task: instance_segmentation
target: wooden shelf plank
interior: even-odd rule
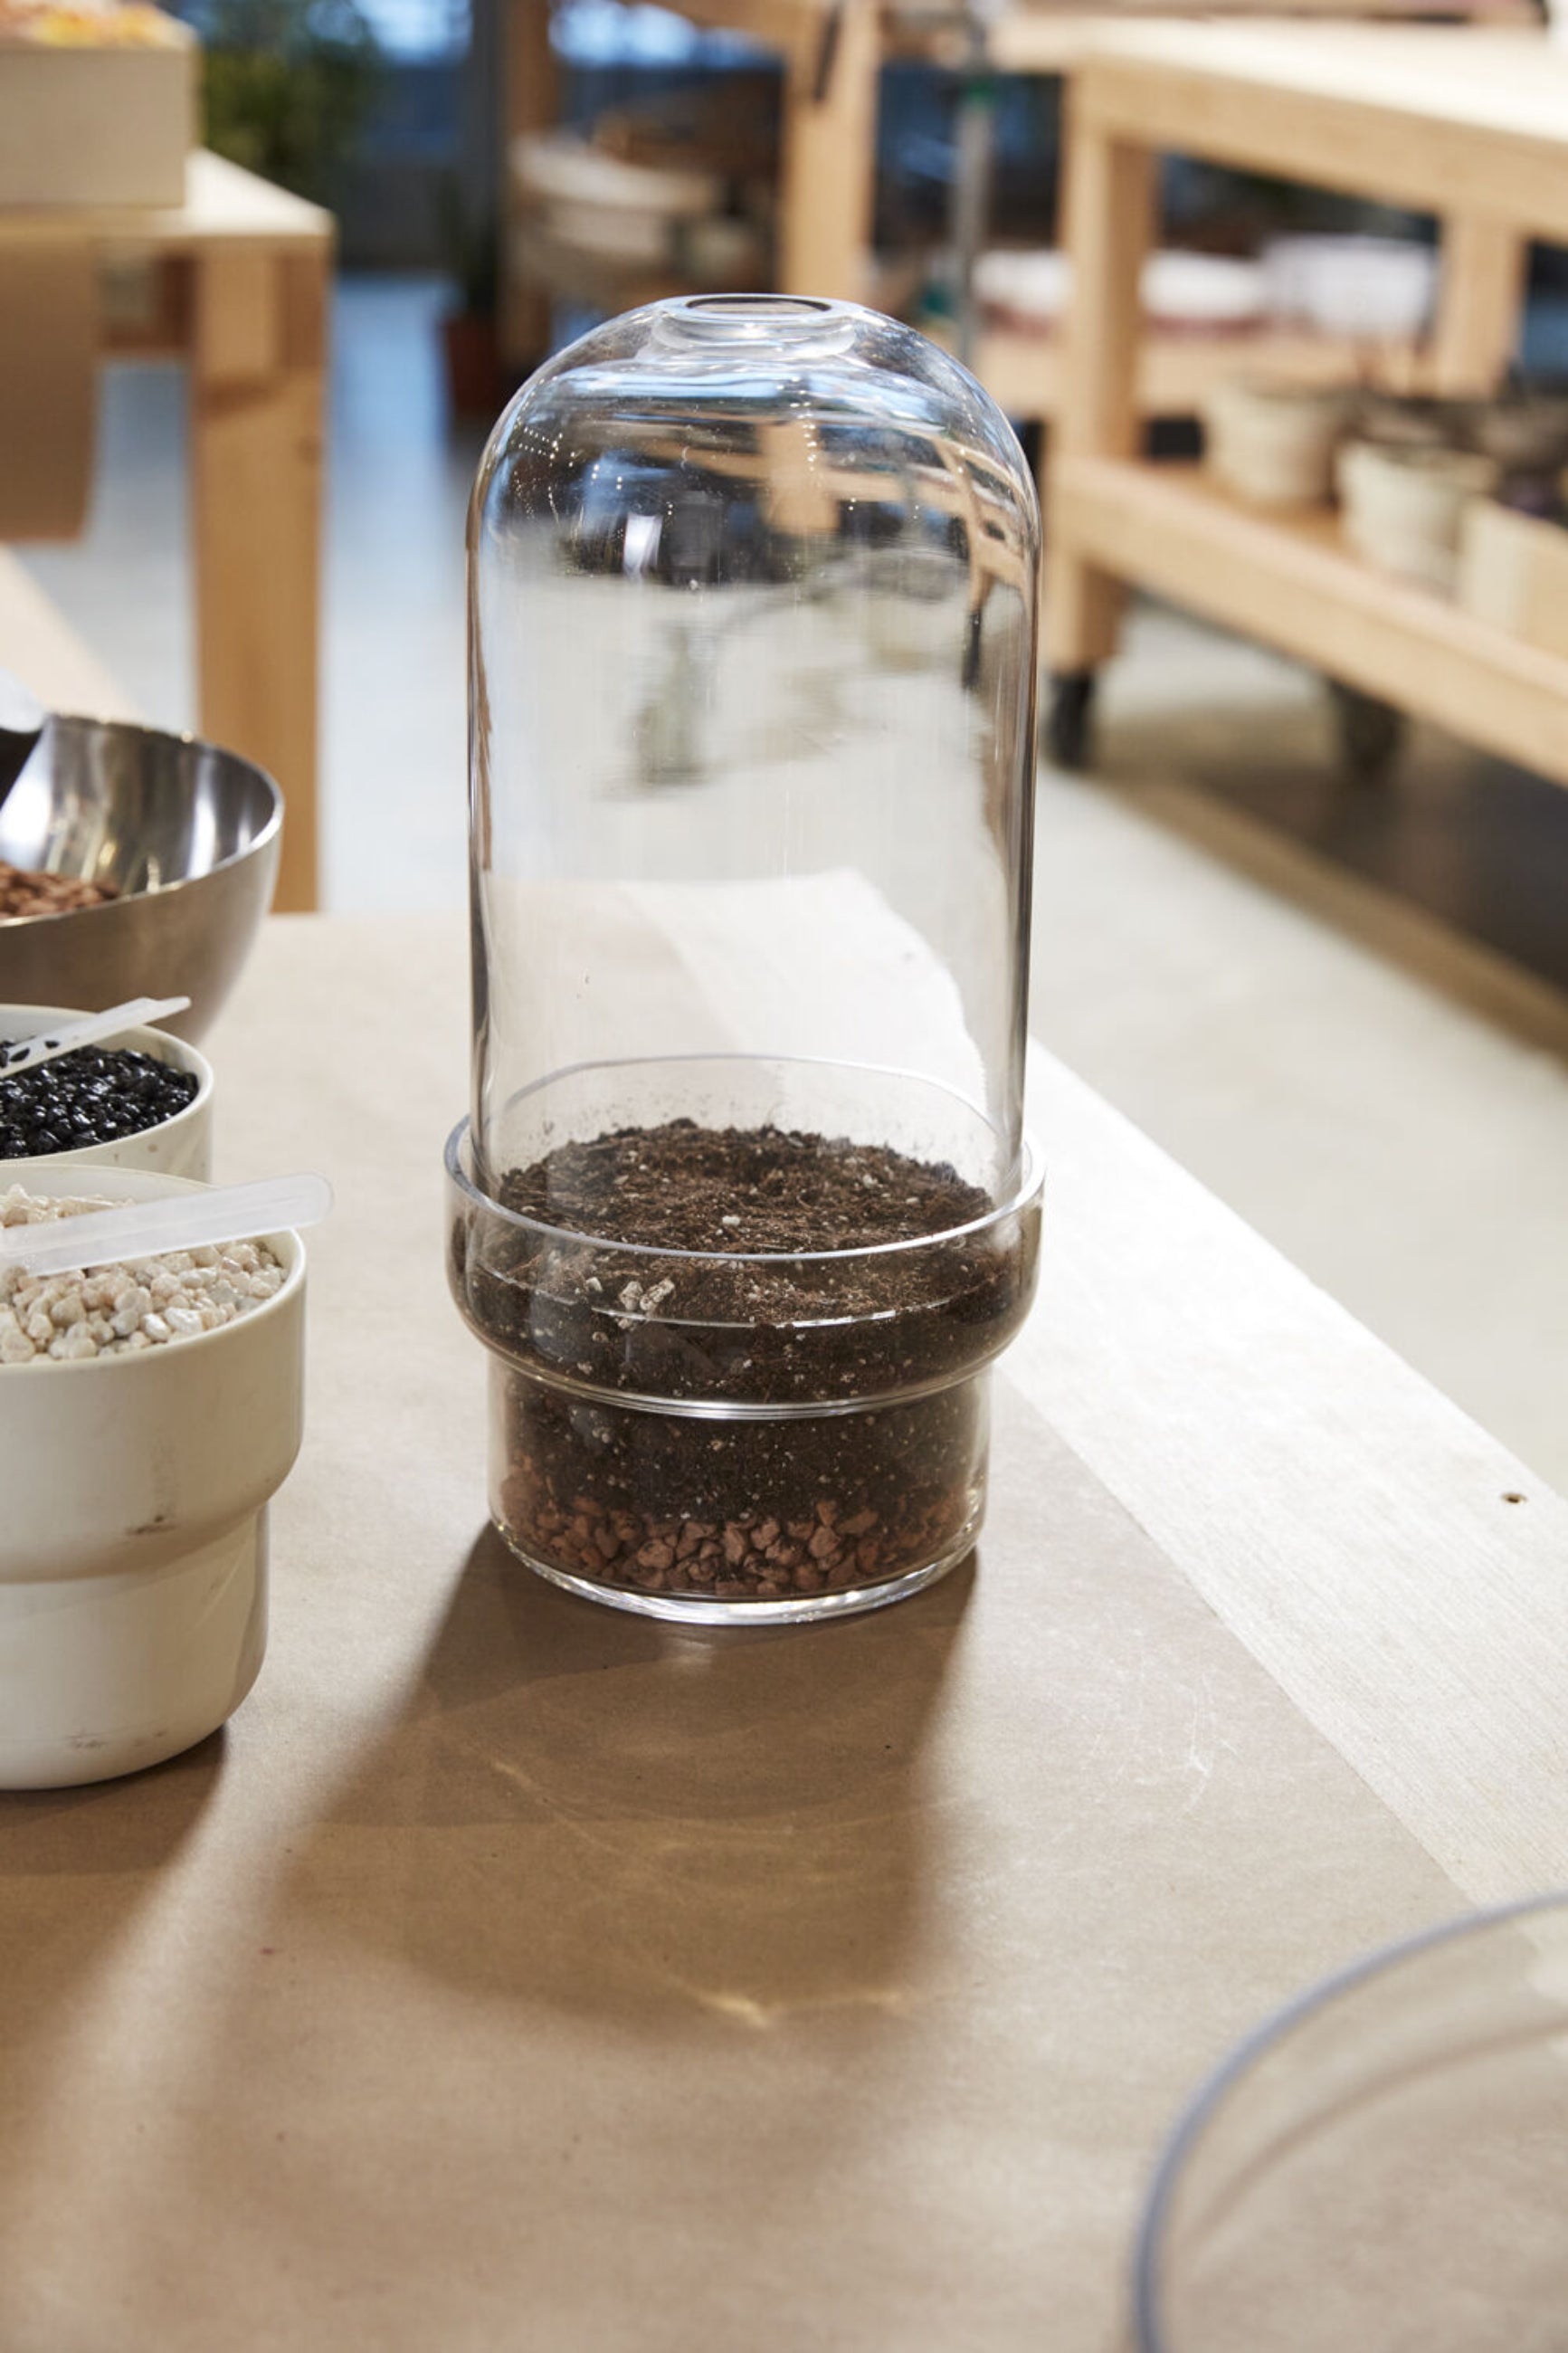
[[[1110,136],[1449,215],[1466,212],[1549,238],[1568,238],[1568,53],[1539,33],[1437,26],[1165,24],[1109,26],[1079,61],[1079,117]]]
[[[103,248],[150,248],[160,254],[196,253],[217,246],[297,250],[302,246],[331,247],[336,230],[331,214],[205,150],[196,150],[187,158],[185,203],[176,207],[101,206],[9,208],[0,211],[0,238],[18,241],[70,228]]]
[[[987,55],[999,71],[1056,75],[1071,70],[1110,29],[1170,23],[1154,0],[1105,0],[1099,7],[1067,12],[1026,0],[1026,5],[1008,8],[987,29]],[[1411,17],[1451,19],[1538,31],[1539,20],[1528,0],[1373,0],[1363,14],[1397,22]],[[1309,25],[1322,17],[1342,17],[1344,0],[1289,0],[1289,5],[1269,11],[1272,16]],[[1205,0],[1205,18],[1239,20],[1244,28],[1257,14],[1257,0]],[[910,42],[923,36],[926,50],[939,53],[939,31],[917,5],[909,15]],[[900,37],[904,20],[896,4],[887,10],[890,41]],[[946,36],[953,55],[962,55],[962,19],[957,33]]]
[[[1269,644],[1353,685],[1453,730],[1456,734],[1568,786],[1568,662],[1522,643],[1441,598],[1375,571],[1344,544],[1333,512],[1316,510],[1284,514],[1249,510],[1224,493],[1198,469],[1084,456],[1063,456],[1052,468],[1052,529],[1073,555]]]
[[[1232,334],[1181,333],[1152,329],[1146,333],[1139,353],[1139,409],[1145,417],[1196,415],[1216,380],[1254,370],[1310,383],[1356,383],[1365,374],[1365,350],[1333,337],[1277,329]],[[1050,418],[1059,405],[1064,351],[1059,336],[993,327],[981,335],[973,370],[1000,405],[1014,417]],[[1426,390],[1427,357],[1415,345],[1398,345],[1378,353],[1377,381],[1383,388],[1402,393]]]

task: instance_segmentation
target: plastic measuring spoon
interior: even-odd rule
[[[0,1078],[10,1077],[56,1057],[84,1048],[126,1029],[145,1026],[167,1015],[188,1008],[191,999],[182,996],[164,999],[143,997],[128,1001],[70,1024],[58,1026],[31,1038],[0,1042]]]
[[[304,1174],[122,1204],[67,1218],[0,1229],[0,1271],[11,1266],[42,1275],[140,1259],[311,1225],[325,1218],[333,1204],[331,1187],[320,1175]],[[91,1184],[91,1166],[82,1169],[84,1187]]]

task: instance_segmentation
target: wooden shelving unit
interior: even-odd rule
[[[894,0],[672,0],[679,14],[701,26],[746,33],[778,53],[785,69],[778,207],[778,285],[783,291],[883,303],[889,299],[871,250],[878,90],[882,65],[912,57],[956,67],[967,52],[962,8]],[[1316,380],[1347,380],[1357,373],[1357,354],[1329,339],[1290,334],[1239,338],[1153,332],[1140,364],[1138,405],[1143,416],[1194,414],[1216,376],[1239,364],[1278,365]],[[1135,10],[1087,11],[1026,5],[1007,6],[986,28],[987,56],[999,72],[1071,77],[1110,27],[1138,19]],[[1062,346],[1056,337],[993,332],[983,338],[976,372],[1009,413],[1019,419],[1052,418],[1061,397]],[[548,0],[508,0],[508,136],[545,127],[555,117],[554,77],[548,39]],[[510,270],[504,332],[510,355],[519,362],[537,358],[542,329],[538,291],[556,282],[536,242],[530,267]],[[1524,19],[1530,0],[1418,0],[1433,13],[1461,16],[1481,4],[1492,18]],[[1449,311],[1459,350],[1489,323],[1486,297],[1468,295]],[[1407,375],[1394,359],[1384,377],[1393,389],[1426,385],[1426,362],[1411,357]],[[1407,0],[1373,0],[1381,14],[1399,15]],[[1340,5],[1340,0],[1297,0],[1298,7]],[[1475,264],[1484,275],[1490,255],[1482,251]]]
[[[1142,336],[1136,362],[1136,401],[1144,418],[1196,415],[1218,379],[1252,369],[1312,383],[1353,383],[1366,367],[1365,351],[1330,336],[1278,330],[1234,334],[1151,331]],[[1048,420],[1057,414],[1062,396],[1065,347],[1062,336],[993,329],[981,334],[973,371],[1011,417]],[[1375,379],[1382,389],[1403,392],[1426,389],[1430,373],[1426,352],[1415,345],[1380,348]]]
[[[1362,694],[1428,718],[1568,785],[1568,661],[1524,644],[1434,596],[1375,572],[1342,543],[1333,515],[1249,512],[1193,470],[1138,462],[1139,271],[1154,233],[1155,156],[1171,149],[1432,210],[1444,224],[1445,284],[1430,365],[1437,386],[1461,392],[1489,390],[1513,351],[1528,237],[1568,241],[1568,52],[1538,33],[1456,27],[1171,23],[1106,27],[1079,58],[1069,100],[1067,206],[1075,298],[1063,343],[1058,426],[1051,456],[1046,646],[1054,685],[1047,720],[1058,757],[1084,756],[1088,697],[1095,669],[1116,649],[1121,584],[1142,585],[1305,660]]]
[[[1254,635],[1354,687],[1422,713],[1481,746],[1568,783],[1568,661],[1532,648],[1471,616],[1443,597],[1375,571],[1344,542],[1331,510],[1257,512],[1228,496],[1197,468],[1079,457],[1065,459],[1053,473],[1053,527],[1121,579],[1142,586],[1239,632]]]
[[[125,262],[153,271],[152,311],[124,332],[104,322],[104,348],[138,356],[174,354],[185,362],[189,385],[188,470],[200,731],[265,765],[283,788],[289,807],[276,902],[279,910],[309,910],[318,899],[317,797],[319,617],[328,296],[335,230],[330,214],[211,153],[197,151],[187,158],[184,203],[173,206],[9,207],[0,212],[0,247],[15,249],[85,237],[102,269]]]

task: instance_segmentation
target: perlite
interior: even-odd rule
[[[0,1268],[0,1366],[76,1361],[138,1352],[214,1332],[272,1296],[282,1285],[285,1270],[264,1241],[244,1240],[39,1277],[15,1267]],[[113,1206],[101,1197],[42,1198],[16,1186],[0,1194],[0,1228],[46,1222]]]

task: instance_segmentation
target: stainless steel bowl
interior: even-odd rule
[[[283,798],[268,775],[247,760],[203,742],[121,723],[54,716],[0,810],[0,860],[114,885],[123,895],[104,904],[53,915],[0,919],[0,1001],[100,1008],[141,994],[189,995],[190,1011],[163,1025],[193,1040],[211,1024],[238,976],[272,896],[280,844]]]

